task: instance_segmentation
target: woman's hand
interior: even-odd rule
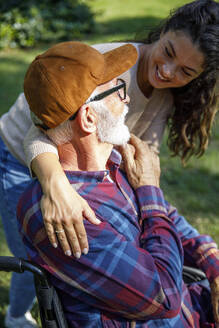
[[[64,173],[56,155],[51,153],[45,153],[37,156],[32,163],[32,168],[41,183],[43,194],[41,201],[41,209],[47,234],[52,246],[57,247],[59,242],[65,254],[70,256],[73,252],[74,256],[78,258],[81,256],[81,253],[87,254],[89,249],[86,232],[83,223],[83,219],[87,219],[94,224],[99,224],[101,221],[97,219],[93,211],[85,200],[73,189]]]
[[[153,185],[159,188],[160,172],[160,164],[158,155],[150,149],[147,143],[141,140],[132,134],[129,142],[126,146],[120,147],[119,151],[121,152],[123,159],[125,169],[129,182],[135,190],[136,189],[141,186],[148,185]]]
[[[219,277],[218,277],[211,283],[210,288],[211,286],[211,296],[213,309],[214,317],[215,321],[217,325],[218,328],[219,326]]]

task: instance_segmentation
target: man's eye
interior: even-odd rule
[[[167,47],[165,47],[165,51],[168,57],[172,58],[173,57],[171,53],[169,51]]]

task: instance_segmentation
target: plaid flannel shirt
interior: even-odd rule
[[[219,275],[219,261],[217,247],[210,237],[201,235],[170,205],[165,201],[161,190],[152,186],[143,186],[134,191],[128,183],[125,173],[119,170],[119,166],[121,158],[117,152],[113,151],[108,162],[113,182],[108,179],[109,171],[87,172],[78,171],[74,172],[66,172],[69,181],[82,197],[86,199],[95,212],[97,217],[102,221],[100,225],[93,225],[88,221],[84,221],[89,243],[89,253],[78,259],[66,256],[60,247],[56,249],[51,246],[45,231],[40,206],[42,191],[38,181],[33,181],[21,198],[18,207],[18,223],[29,258],[43,267],[49,272],[51,281],[57,289],[63,304],[66,317],[71,327],[83,328],[114,327],[120,328],[125,327],[149,328],[160,327],[213,327],[213,324],[207,323],[210,309],[210,294],[206,288],[197,284],[187,287],[182,280],[182,269],[185,255],[185,261],[202,269],[211,282]]]

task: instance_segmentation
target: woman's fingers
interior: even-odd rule
[[[47,234],[48,237],[50,242],[53,246],[53,247],[57,248],[58,246],[58,240],[57,240],[55,231],[53,226],[51,222],[49,222],[45,217],[44,222],[44,224]]]
[[[41,200],[41,208],[44,220],[44,223],[47,234],[51,244],[56,248],[59,244],[67,256],[73,254],[76,258],[80,257],[82,253],[86,255],[88,252],[89,248],[86,231],[84,225],[83,220],[86,219],[91,223],[96,225],[102,222],[98,219],[97,219],[93,210],[89,206],[86,201],[76,194],[75,203],[74,209],[70,208],[57,206],[49,197],[43,196]]]
[[[63,226],[59,224],[60,225],[55,226],[55,231],[58,241],[60,245],[63,250],[64,254],[69,256],[72,255],[71,247],[68,242],[67,236],[66,235],[66,231]]]
[[[64,253],[69,256],[73,254],[76,258],[80,258],[82,252],[85,256],[88,252],[89,247],[86,233],[83,222],[82,218],[78,223],[74,224],[70,223],[71,224],[66,224],[66,220],[60,220],[61,223],[52,225],[52,223],[45,220],[44,221],[45,228],[50,242],[55,248],[58,247],[58,243],[60,245]]]
[[[85,229],[83,223],[83,222],[82,218],[79,222],[74,225],[71,223],[67,223],[66,225],[66,220],[59,220],[63,223],[55,224],[55,228],[54,228],[56,236],[61,247],[66,255],[71,256],[73,252],[73,254],[76,258],[80,258],[82,252],[86,255],[88,252],[88,242]]]
[[[78,243],[76,253],[79,250],[84,254],[86,255],[87,254],[89,249],[86,231],[85,230],[83,222],[79,222],[75,224],[74,223],[75,236],[77,237]],[[72,244],[72,248],[74,249],[75,248],[75,244],[76,243]]]
[[[83,198],[74,190],[65,177],[63,181],[60,177],[61,183],[60,185],[60,181],[51,187],[41,198],[41,209],[46,230],[49,239],[52,245],[56,248],[59,243],[66,255],[72,254],[76,254],[87,253],[89,248],[86,233],[83,222],[84,218],[93,224],[99,224],[100,222],[96,217],[94,212]],[[64,232],[58,232],[64,230]]]
[[[91,223],[97,225],[101,223],[101,222],[98,218],[97,219],[95,214],[94,211],[89,207],[91,206],[88,206],[86,202],[84,202],[83,209],[83,218],[88,220]]]

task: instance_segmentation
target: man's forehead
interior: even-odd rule
[[[114,79],[110,81],[105,83],[98,86],[97,87],[95,90],[99,91],[103,91],[108,89],[116,85],[117,78],[114,78]]]

